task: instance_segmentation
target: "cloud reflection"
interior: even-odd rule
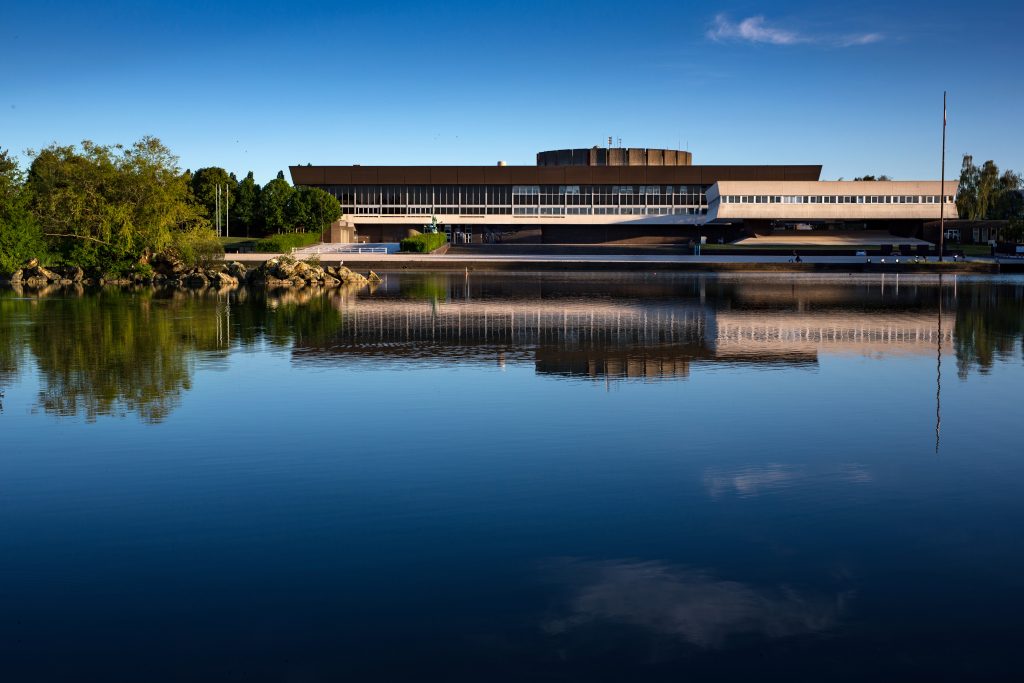
[[[751,497],[766,493],[779,491],[815,480],[831,480],[840,482],[861,484],[870,482],[873,478],[870,472],[860,464],[845,464],[837,466],[819,467],[798,466],[770,463],[764,465],[743,467],[731,470],[712,468],[706,470],[704,476],[704,486],[711,498],[717,500],[731,494],[741,497]]]
[[[676,638],[690,645],[706,648],[722,647],[731,636],[752,635],[767,638],[778,638],[824,631],[834,626],[842,615],[847,596],[842,593],[832,596],[811,594],[786,587],[763,588],[740,582],[720,579],[707,571],[651,561],[593,561],[569,560],[559,565],[575,588],[565,616],[545,622],[545,632],[558,636],[593,624],[610,623],[638,627],[659,635]]]

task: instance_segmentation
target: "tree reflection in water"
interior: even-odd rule
[[[952,346],[962,380],[975,368],[982,373],[1019,353],[1024,329],[1024,285],[1018,280],[946,278],[940,291],[937,278],[904,278],[901,282],[874,278],[593,275],[473,276],[462,274],[392,275],[379,290],[286,290],[240,289],[218,292],[114,289],[86,292],[81,289],[0,290],[0,395],[34,364],[40,382],[38,406],[50,414],[96,420],[99,416],[135,414],[148,423],[165,420],[191,387],[197,367],[225,367],[230,351],[267,345],[292,352],[299,362],[333,362],[361,357],[417,363],[434,358],[470,360],[494,356],[534,363],[537,372],[567,377],[686,380],[693,358],[705,363],[749,362],[780,365],[817,364],[817,354],[828,350],[874,352],[900,344],[913,352],[934,352],[941,295],[944,333],[952,327]]]

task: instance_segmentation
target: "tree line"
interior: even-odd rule
[[[958,213],[960,218],[972,220],[1003,220],[1018,221],[1024,218],[1024,185],[1020,174],[1011,170],[1006,170],[1001,173],[994,161],[988,160],[980,167],[974,164],[972,156],[968,154],[963,157],[959,188],[956,200]]]
[[[217,202],[217,187],[226,188],[228,212],[232,236],[257,237],[284,232],[311,231],[320,232],[342,215],[341,206],[334,196],[318,188],[304,187],[295,188],[285,179],[283,171],[262,187],[256,182],[251,171],[241,180],[221,167],[205,167],[192,172],[188,169],[184,172],[196,201],[204,207],[209,217],[215,214]],[[220,199],[223,213],[224,195]]]
[[[254,236],[297,231],[321,231],[342,215],[337,198],[317,188],[293,188],[281,173],[261,188],[250,171],[241,181],[221,167],[182,171],[174,154],[156,137],[145,137],[130,145],[100,145],[87,140],[78,145],[53,144],[38,151],[28,150],[29,166],[24,170],[9,152],[0,148],[0,273],[11,273],[33,258],[52,266],[73,266],[119,275],[147,271],[149,260],[161,253],[195,264],[224,249],[211,227],[218,184],[227,188],[232,234]]]

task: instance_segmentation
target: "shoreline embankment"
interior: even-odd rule
[[[837,256],[809,256],[796,263],[786,256],[767,257],[759,256],[602,255],[598,256],[575,255],[551,256],[522,255],[480,256],[397,253],[391,254],[322,253],[298,255],[297,258],[317,258],[323,264],[344,265],[354,270],[397,271],[539,272],[548,271],[745,272],[811,273],[816,272],[847,273],[970,273],[979,274],[1024,273],[1024,260],[922,260],[915,262],[913,258],[873,258]],[[260,263],[282,256],[278,254],[230,254],[224,258],[248,264]]]

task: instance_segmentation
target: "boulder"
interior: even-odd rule
[[[169,277],[183,274],[187,269],[186,265],[178,259],[172,256],[164,254],[160,254],[155,256],[151,259],[150,264],[156,272]]]
[[[238,279],[226,272],[217,272],[214,277],[210,279],[213,284],[219,287],[227,287],[238,286]]]
[[[25,274],[27,278],[34,279],[41,279],[50,282],[57,282],[62,278],[55,273],[37,264],[31,268],[27,268]]]
[[[243,281],[246,277],[248,273],[246,266],[239,262],[235,261],[228,264],[227,267],[227,272],[239,281]]]
[[[368,279],[362,275],[353,271],[346,267],[342,266],[337,269],[338,275],[338,279],[345,284],[348,285],[364,286],[368,284]]]
[[[267,262],[267,266],[271,266],[268,272],[281,279],[289,279],[296,273],[297,263],[292,257],[283,256]]]
[[[368,282],[375,284],[382,282],[382,278],[377,274],[371,270],[367,277]]]
[[[184,285],[193,288],[200,288],[209,286],[209,279],[200,271],[194,271],[187,274],[182,280]]]
[[[24,278],[23,270],[20,269],[13,272],[10,277],[10,282],[13,284],[18,284],[22,282]]]

